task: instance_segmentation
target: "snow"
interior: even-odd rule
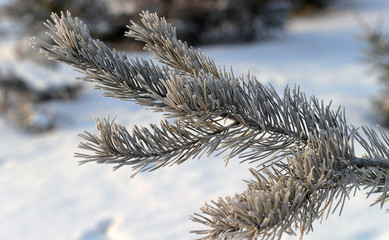
[[[131,168],[121,168],[113,173],[110,166],[91,164],[79,166],[73,155],[78,151],[77,144],[81,139],[76,135],[84,129],[96,133],[93,117],[116,116],[116,121],[131,128],[134,124],[143,125],[160,122],[162,114],[154,113],[128,102],[99,96],[100,92],[86,84],[85,96],[76,101],[54,102],[47,106],[67,119],[56,131],[39,135],[28,134],[11,127],[5,120],[0,120],[0,216],[0,239],[38,240],[45,239],[98,240],[169,239],[195,239],[197,235],[189,234],[190,230],[204,228],[198,224],[193,223],[187,218],[207,201],[214,200],[221,196],[232,195],[245,189],[245,184],[242,179],[251,179],[247,164],[238,164],[239,160],[233,158],[226,168],[221,157],[213,157],[189,160],[181,165],[160,169],[154,172],[140,174],[130,180]],[[284,35],[273,41],[244,44],[208,46],[200,48],[220,65],[233,66],[235,74],[246,73],[248,69],[262,81],[272,83],[280,92],[287,85],[292,86],[296,84],[308,95],[313,95],[328,102],[333,99],[333,106],[345,105],[348,122],[354,125],[375,125],[378,118],[371,100],[383,89],[374,75],[368,75],[368,66],[361,60],[364,43],[356,39],[363,32],[356,19],[356,13],[373,25],[377,18],[388,14],[389,2],[385,0],[363,1],[343,1],[335,8],[318,16],[293,19],[287,27]],[[346,202],[342,215],[330,215],[328,219],[314,224],[314,231],[305,236],[306,240],[318,240],[325,239],[340,240],[371,239],[378,240],[389,239],[389,215],[377,206],[369,207],[375,197],[366,200],[364,190]],[[65,65],[55,69],[44,69],[30,62],[17,60],[10,48],[14,43],[8,40],[0,43],[0,60],[2,68],[11,67],[38,87],[73,80],[78,74]],[[142,56],[149,58],[150,54],[129,52],[129,56]],[[284,239],[297,239],[285,235]]]

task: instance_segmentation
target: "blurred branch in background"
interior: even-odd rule
[[[361,18],[359,18],[359,21],[364,30],[362,38],[369,46],[364,50],[364,59],[367,63],[371,65],[371,71],[378,74],[378,78],[384,86],[384,90],[376,97],[375,101],[377,109],[381,114],[382,118],[382,123],[387,126],[389,126],[389,35],[383,31],[383,19],[378,19],[375,27],[372,27],[368,24]]]
[[[31,86],[22,78],[14,73],[2,73],[0,76],[0,116],[3,116],[15,126],[26,131],[34,133],[40,133],[49,131],[55,128],[59,120],[57,113],[46,109],[42,105],[48,101],[57,100],[68,100],[75,99],[81,94],[81,85],[78,83],[70,85],[52,86],[41,89],[37,89]]]

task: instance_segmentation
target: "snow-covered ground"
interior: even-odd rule
[[[100,92],[87,87],[85,95],[78,101],[54,102],[45,107],[56,111],[67,120],[56,131],[40,135],[26,134],[12,127],[5,120],[0,120],[0,240],[40,240],[44,239],[85,240],[130,240],[135,239],[150,240],[193,239],[197,237],[188,231],[204,227],[187,219],[205,203],[220,196],[232,195],[245,189],[245,184],[241,179],[251,179],[247,164],[239,164],[237,159],[225,167],[222,157],[214,157],[190,160],[180,165],[161,169],[151,173],[141,173],[132,180],[130,169],[124,167],[113,173],[110,166],[91,164],[79,166],[73,155],[80,140],[76,135],[84,129],[96,133],[93,116],[117,115],[117,122],[128,126],[159,122],[162,116],[125,101],[99,97]],[[274,41],[244,44],[203,47],[202,50],[220,65],[233,66],[234,73],[246,73],[248,69],[263,82],[270,82],[281,91],[287,85],[300,85],[302,90],[327,102],[333,99],[333,106],[344,105],[349,123],[355,125],[367,124],[374,125],[378,120],[371,100],[382,88],[373,75],[368,75],[368,66],[361,60],[364,43],[356,39],[362,32],[356,16],[362,17],[372,25],[378,17],[389,15],[389,1],[385,0],[344,0],[334,9],[318,16],[296,19],[289,23],[284,34]],[[367,239],[382,240],[389,239],[389,215],[377,206],[369,207],[374,198],[365,200],[365,193],[362,191],[346,202],[342,215],[330,215],[328,219],[314,225],[314,230],[304,237],[308,240],[363,240]],[[79,75],[66,65],[55,69],[44,69],[29,62],[16,59],[11,49],[13,42],[6,40],[0,43],[0,66],[13,69],[30,80],[36,86],[71,81]],[[128,53],[147,57],[151,56],[143,53]],[[285,235],[285,239],[297,239],[290,237]]]

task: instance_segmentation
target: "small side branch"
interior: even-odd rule
[[[389,160],[387,159],[380,159],[376,158],[372,159],[366,158],[355,158],[354,161],[357,166],[361,168],[362,167],[379,167],[389,169]]]

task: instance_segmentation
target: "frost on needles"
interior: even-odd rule
[[[102,42],[92,38],[86,26],[68,12],[59,16],[55,14],[45,24],[54,43],[53,45],[33,37],[31,45],[52,60],[68,64],[82,72],[81,80],[94,82],[97,89],[102,89],[103,96],[134,101],[138,104],[163,113],[174,121],[163,120],[159,125],[152,124],[148,127],[134,126],[131,131],[107,118],[96,119],[99,136],[85,131],[80,135],[85,141],[78,146],[83,150],[75,156],[82,158],[81,164],[91,162],[115,164],[115,169],[128,164],[133,170],[133,176],[142,171],[152,171],[161,167],[179,164],[189,159],[213,153],[224,154],[226,161],[236,156],[253,164],[250,170],[253,176],[243,193],[220,198],[204,205],[199,212],[192,215],[191,220],[204,224],[204,229],[191,231],[200,235],[202,239],[268,239],[281,238],[283,233],[293,234],[298,229],[301,238],[312,229],[312,222],[326,217],[337,209],[341,212],[346,199],[356,190],[368,189],[368,196],[375,194],[377,198],[373,203],[382,206],[389,201],[389,139],[382,130],[376,131],[366,126],[358,128],[347,125],[343,108],[334,109],[313,97],[308,97],[296,87],[292,89],[286,87],[281,96],[271,85],[263,85],[253,75],[235,76],[233,72],[217,66],[208,56],[177,39],[175,28],[164,19],[148,12],[141,13],[143,26],[132,22],[126,35],[145,43],[144,49],[152,53],[163,66],[159,67],[152,62],[141,58],[128,59],[125,53],[110,49]],[[355,156],[354,144],[358,144],[367,152],[362,156]]]

